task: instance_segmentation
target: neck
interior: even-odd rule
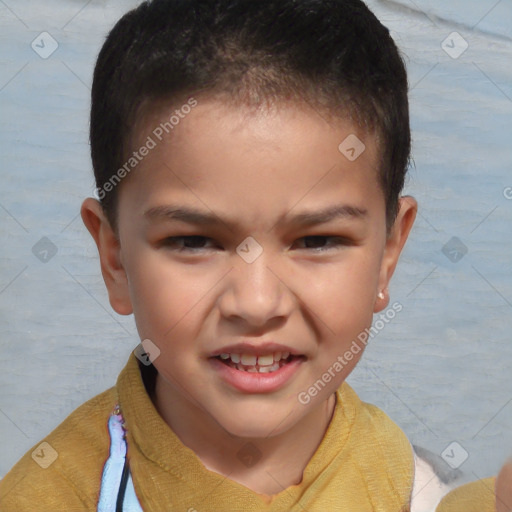
[[[175,391],[158,375],[156,381],[154,400],[155,407],[183,444],[192,450],[208,470],[221,474],[247,487],[257,493],[269,496],[280,492],[292,485],[301,483],[304,469],[322,441],[334,413],[336,398],[334,393],[286,431],[272,437],[256,438],[245,438],[234,436],[223,428],[206,412],[195,407],[180,396],[176,396]],[[260,459],[256,463],[252,463],[256,456]],[[241,464],[241,458],[247,461]]]

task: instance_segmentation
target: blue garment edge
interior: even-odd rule
[[[110,438],[110,450],[109,457],[105,463],[102,476],[97,512],[119,512],[120,509],[124,512],[144,512],[137,498],[134,488],[132,479],[127,464],[126,456],[127,448],[122,415],[113,413],[110,417],[108,423],[108,427]],[[126,487],[122,490],[121,485],[122,477],[125,466],[128,472],[128,477],[126,481]],[[121,509],[117,505],[118,497],[124,491]]]

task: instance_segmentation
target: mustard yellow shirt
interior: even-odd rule
[[[181,511],[214,512],[242,511],[247,512],[331,512],[408,512],[414,475],[414,461],[412,448],[404,433],[377,407],[361,401],[346,382],[337,390],[337,401],[333,417],[321,443],[304,470],[302,481],[271,497],[261,495],[232,480],[205,468],[195,453],[184,445],[157,412],[145,388],[137,360],[132,353],[115,386],[83,404],[42,441],[52,448],[46,447],[46,457],[56,458],[45,468],[36,462],[40,442],[27,452],[0,483],[0,511],[5,512],[96,511],[103,466],[109,454],[110,441],[106,423],[116,403],[120,405],[126,422],[128,450],[127,454],[134,486],[139,502],[145,512]],[[435,512],[494,512],[493,478],[452,491],[443,501]],[[469,502],[474,508],[457,508]]]

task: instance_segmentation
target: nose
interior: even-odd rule
[[[295,303],[294,296],[289,283],[285,282],[283,274],[276,262],[266,250],[252,263],[245,262],[238,254],[234,254],[234,267],[226,278],[226,283],[218,304],[222,316],[231,320],[242,319],[250,326],[260,328],[279,318],[282,320],[290,315]]]

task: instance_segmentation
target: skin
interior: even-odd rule
[[[496,479],[496,512],[508,512],[512,511],[512,458],[505,463]]]
[[[113,231],[95,198],[85,199],[81,212],[85,224],[98,245],[102,272],[114,311],[126,315],[133,313],[141,339],[150,339],[162,352],[154,362],[158,372],[154,406],[184,444],[193,450],[205,466],[261,494],[272,495],[301,482],[303,470],[321,442],[334,411],[336,391],[362,357],[363,349],[306,405],[296,399],[315,382],[371,323],[373,315],[389,306],[388,285],[416,215],[417,203],[412,197],[400,198],[400,211],[388,237],[386,230],[384,195],[376,177],[379,154],[375,136],[363,133],[347,119],[328,123],[313,110],[294,104],[279,104],[277,109],[238,110],[212,98],[198,98],[198,105],[178,124],[166,140],[158,144],[119,187],[118,234]],[[248,340],[256,344],[268,339],[294,348],[306,359],[284,387],[271,393],[243,393],[226,384],[212,366],[208,356],[223,346]],[[145,214],[150,208],[174,204],[193,207],[223,219],[215,226],[194,225],[162,218],[149,219]],[[365,212],[364,216],[344,216],[319,225],[303,226],[290,222],[292,216],[306,210],[317,211],[331,205],[348,205]],[[352,163],[337,148],[349,134],[356,134],[367,149]],[[235,250],[248,235],[254,238],[264,250],[250,265]],[[263,455],[257,464],[249,468],[241,464],[236,453],[250,440]],[[167,113],[160,112],[141,121],[135,147],[139,147]],[[199,236],[207,238],[178,240],[173,244],[164,240],[181,236]],[[343,237],[338,246],[335,239],[321,237]]]

